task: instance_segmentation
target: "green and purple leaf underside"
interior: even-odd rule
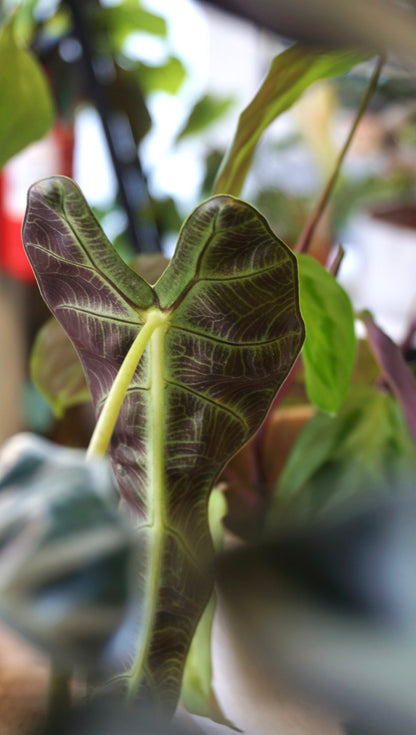
[[[401,406],[407,421],[409,429],[416,442],[416,379],[406,362],[401,350],[381,328],[377,325],[369,314],[365,313],[362,318],[366,326],[369,344],[382,370],[384,376]]]
[[[173,708],[179,693],[183,666],[194,630],[211,590],[210,580],[202,577],[201,568],[212,552],[207,519],[208,493],[226,462],[258,430],[276,393],[286,377],[303,344],[304,328],[299,309],[296,259],[287,247],[273,234],[263,217],[248,204],[224,195],[212,198],[198,207],[183,225],[174,258],[153,288],[121,260],[96,221],[77,186],[71,180],[55,176],[31,187],[23,232],[26,250],[46,303],[68,333],[83,364],[96,413],[100,413],[127,352],[151,313],[158,311],[167,317],[152,335],[127,391],[108,450],[122,495],[137,517],[138,533],[147,539],[147,557],[143,561],[141,584],[147,589],[148,601],[136,661],[141,661],[136,683],[145,695],[158,697]]]

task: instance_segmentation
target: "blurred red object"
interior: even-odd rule
[[[60,174],[72,177],[73,169],[74,134],[73,126],[58,121],[48,135],[43,139],[29,146],[9,161],[0,173],[0,270],[8,275],[20,280],[28,282],[34,282],[35,278],[23,247],[21,236],[21,229],[26,207],[27,191],[31,184],[38,180],[51,175]]]

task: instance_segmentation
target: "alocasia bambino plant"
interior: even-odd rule
[[[211,592],[212,582],[207,573],[211,551],[207,514],[209,493],[224,465],[248,440],[263,422],[274,396],[288,374],[302,346],[305,331],[299,309],[296,258],[272,232],[263,217],[251,206],[230,196],[216,196],[199,205],[182,227],[174,257],[154,288],[122,261],[95,219],[77,186],[69,178],[53,177],[35,184],[30,190],[23,234],[26,249],[45,301],[69,335],[83,364],[98,420],[89,449],[90,455],[109,453],[122,497],[133,515],[138,534],[145,540],[146,556],[141,560],[138,583],[144,591],[144,605],[132,667],[126,675],[128,691],[159,703],[171,712],[177,703],[185,658],[197,623]]]

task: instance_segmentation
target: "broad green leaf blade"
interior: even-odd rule
[[[206,567],[212,555],[207,516],[208,495],[225,463],[260,426],[277,391],[290,370],[303,342],[304,331],[298,303],[297,266],[295,256],[271,231],[263,217],[249,205],[229,197],[216,197],[199,206],[183,225],[174,258],[153,289],[121,261],[99,227],[76,185],[64,177],[52,177],[31,188],[22,236],[44,298],[73,341],[83,363],[96,412],[106,417],[110,403],[106,401],[115,379],[126,374],[126,354],[133,343],[148,344],[139,363],[134,366],[111,441],[110,456],[123,498],[135,514],[138,533],[146,549],[141,577],[147,602],[128,688],[132,694],[138,687],[143,698],[160,700],[167,709],[174,709],[179,695],[183,667],[196,624],[211,594],[211,577]]]
[[[319,413],[309,421],[293,448],[278,484],[269,518],[270,526],[278,525],[288,513],[298,518],[310,520],[356,496],[361,497],[366,488],[370,491],[375,487],[384,485],[387,479],[393,484],[407,478],[409,472],[416,469],[416,457],[413,443],[400,407],[391,395],[371,388],[361,386],[353,389],[337,416]]]
[[[232,144],[225,158],[214,186],[214,194],[226,193],[238,196],[241,192],[258,142],[266,128],[281,114],[291,107],[313,83],[345,73],[366,57],[356,51],[324,51],[311,47],[305,47],[297,43],[274,58],[269,71],[262,85],[254,98],[241,114]]]
[[[60,447],[30,433],[15,436],[3,445],[0,456],[0,616],[67,667],[80,666],[95,671],[105,663],[109,665],[121,652],[116,635],[118,628],[126,617],[128,604],[132,601],[132,562],[136,541],[127,519],[117,512],[117,497],[110,465],[104,460],[85,462],[85,452]],[[127,625],[123,634],[129,634]]]
[[[50,404],[56,416],[60,419],[68,408],[90,400],[90,395],[79,358],[70,340],[60,324],[53,318],[48,321],[39,332],[36,338],[31,355],[30,366],[31,378],[37,388]]]
[[[0,156],[0,169],[12,157],[18,153],[29,144],[45,136],[53,123],[54,115],[53,103],[46,78],[40,66],[32,54],[18,45],[14,36],[12,19],[0,30],[0,139],[1,143]]]
[[[350,388],[356,353],[356,344],[353,309],[349,298],[345,291],[330,273],[314,259],[307,255],[298,254],[300,298],[301,309],[306,328],[306,338],[302,354],[304,363],[306,388],[311,401],[324,411],[335,412],[339,409]]]

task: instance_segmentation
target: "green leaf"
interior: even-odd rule
[[[216,606],[216,597],[214,592],[200,619],[187,656],[182,685],[181,695],[182,703],[189,712],[202,716],[223,724],[230,724],[222,713],[216,700],[212,687],[212,676],[211,641],[213,620]],[[222,547],[223,533],[223,519],[227,512],[227,504],[224,492],[219,489],[214,489],[210,495],[208,512],[210,532],[215,550],[218,554]]]
[[[136,543],[132,529],[126,519],[116,509],[116,491],[110,466],[102,459],[92,462],[85,462],[85,452],[60,447],[28,433],[14,436],[4,444],[0,453],[0,556],[2,571],[0,583],[0,616],[15,628],[66,666],[81,666],[93,670],[121,653],[116,633],[126,616],[128,605],[132,600],[131,565]]]
[[[214,189],[214,193],[224,193],[239,195],[243,187],[259,139],[268,126],[281,114],[291,107],[313,83],[345,73],[366,57],[356,51],[337,51],[325,52],[313,47],[304,47],[299,44],[295,44],[273,59],[270,69],[262,85],[254,98],[241,114],[233,141],[220,170]]]
[[[388,479],[393,484],[407,475],[410,468],[416,469],[415,449],[401,409],[393,397],[386,393],[367,387],[360,386],[353,389],[348,399],[335,417],[319,412],[308,423],[295,444],[279,481],[269,518],[271,527],[278,523],[288,514],[308,520],[350,499],[378,487],[384,487]]]
[[[153,66],[141,63],[137,71],[137,75],[141,86],[144,92],[148,94],[153,91],[157,90],[164,91],[170,94],[176,94],[182,85],[186,77],[186,71],[181,61],[177,58],[172,56],[163,64],[159,66]]]
[[[42,327],[37,336],[31,353],[30,368],[31,378],[40,392],[50,404],[56,416],[61,419],[67,408],[90,400],[90,395],[79,358],[73,346],[66,333],[56,319],[52,318]]]
[[[122,261],[98,225],[76,184],[63,177],[51,177],[31,187],[23,231],[25,246],[44,298],[73,341],[83,363],[98,421],[90,447],[92,454],[108,449],[121,493],[136,517],[137,534],[146,548],[140,577],[146,601],[134,662],[128,678],[129,692],[160,703],[172,712],[179,696],[183,669],[193,633],[212,592],[211,574],[206,571],[212,554],[207,515],[208,496],[224,465],[261,425],[275,395],[290,370],[301,348],[304,332],[298,304],[297,265],[293,253],[274,236],[263,217],[248,204],[229,197],[215,197],[200,205],[183,225],[173,259],[153,288]]]
[[[348,503],[342,510],[303,527],[286,526],[267,536],[264,542],[231,550],[217,562],[217,581],[229,616],[239,631],[239,643],[249,662],[253,658],[261,670],[267,671],[267,683],[272,691],[285,689],[285,681],[290,691],[295,681],[298,700],[313,701],[320,706],[321,712],[348,713],[348,721],[356,723],[356,732],[386,733],[386,721],[390,722],[390,732],[415,732],[416,714],[413,676],[415,627],[413,586],[412,582],[416,561],[414,533],[416,509],[414,473],[402,485],[385,483],[363,502]],[[330,725],[326,716],[321,726],[315,719],[314,732],[339,732],[339,716]],[[279,733],[294,732],[289,721],[286,728],[282,722]],[[311,733],[307,723],[299,732]]]
[[[52,100],[46,78],[40,66],[32,54],[18,45],[15,39],[13,27],[13,19],[0,30],[0,168],[4,166],[6,162],[29,144],[45,136],[53,123],[54,113]]]
[[[154,35],[165,37],[167,33],[167,25],[165,19],[161,16],[143,8],[137,0],[125,0],[118,5],[101,7],[97,11],[95,27],[104,26],[104,29],[111,34],[112,38],[118,46],[121,46],[127,37],[134,32],[145,32]]]
[[[310,400],[324,411],[335,412],[339,409],[350,388],[356,353],[356,344],[353,309],[349,298],[345,291],[330,273],[314,259],[307,255],[297,254],[299,269],[300,305],[306,328],[306,337],[302,354],[304,363],[306,388]]]
[[[214,123],[228,111],[233,103],[232,98],[222,98],[211,95],[203,95],[195,104],[189,115],[189,116],[182,129],[177,136],[177,142],[191,135],[199,133],[209,126]]]

